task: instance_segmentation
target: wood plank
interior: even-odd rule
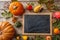
[[[12,1],[10,0],[0,0],[1,1]]]
[[[39,1],[37,0],[17,0],[20,1]],[[12,1],[10,0],[0,0],[1,1]]]

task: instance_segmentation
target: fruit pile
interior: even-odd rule
[[[54,23],[53,21],[53,26],[55,26],[54,29],[54,34],[60,34],[60,12],[55,12],[53,13],[53,17],[54,21],[53,19]]]
[[[18,2],[14,1],[16,2],[12,2],[9,6],[9,10],[12,14],[16,16],[20,16],[24,14],[25,10],[22,3],[21,3],[17,1]],[[36,13],[40,12],[43,8],[41,4],[39,4],[35,6],[34,7],[34,3],[27,3],[26,8],[28,11],[32,11]]]
[[[60,12],[58,11],[56,12],[54,12],[53,15],[53,25],[54,29],[53,27],[53,31],[54,37],[53,35],[53,40],[60,40]]]
[[[26,6],[27,10],[32,11],[36,13],[40,12],[42,9],[43,8],[41,4],[39,4],[35,6],[34,7],[34,3],[27,3],[27,8]]]

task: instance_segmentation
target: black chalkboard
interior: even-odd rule
[[[50,15],[25,15],[24,18],[24,33],[50,33]]]

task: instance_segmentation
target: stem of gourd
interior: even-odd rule
[[[14,10],[18,8],[15,6],[13,6]]]

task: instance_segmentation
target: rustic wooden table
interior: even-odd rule
[[[13,25],[12,21],[11,20],[11,19],[6,20],[6,19],[2,17],[1,12],[2,14],[3,10],[8,10],[7,7],[4,7],[10,4],[11,0],[0,0],[0,22],[3,21],[7,21],[11,23]],[[22,1],[20,2],[24,5],[24,9],[26,7],[26,3],[30,2],[34,2],[37,6],[38,3],[36,2],[39,0],[20,0],[18,1]],[[21,32],[22,28],[15,28],[18,34],[21,34],[22,32],[22,30]],[[19,15],[18,20],[19,21],[21,21],[22,23],[23,17],[22,19]],[[25,14],[26,13],[32,13],[34,12],[30,12],[26,10]],[[50,11],[46,10],[44,11],[43,12],[43,13],[47,12],[50,13],[48,12]],[[60,4],[59,2],[58,6]],[[46,9],[46,8],[45,7],[45,9]]]
[[[1,12],[2,14],[3,10],[8,10],[7,6],[9,5],[11,1],[9,0],[2,1],[0,0],[0,21],[7,21],[13,24],[12,25],[14,24],[11,22],[11,17],[10,19],[6,19],[2,17]],[[29,1],[24,0],[20,2],[23,4],[24,8],[25,8],[27,3],[30,2],[36,3],[35,4],[36,6],[38,4],[38,2],[34,0],[34,1],[29,0],[31,1],[27,0]],[[22,33],[22,30],[21,32],[22,28],[16,28],[16,30],[18,34]],[[18,19],[18,21],[22,21],[24,19],[19,16]],[[28,13],[32,13],[34,12],[29,12],[27,9],[24,14]],[[47,10],[44,11],[44,12],[45,13]],[[49,12],[49,11],[48,10],[48,12]]]

